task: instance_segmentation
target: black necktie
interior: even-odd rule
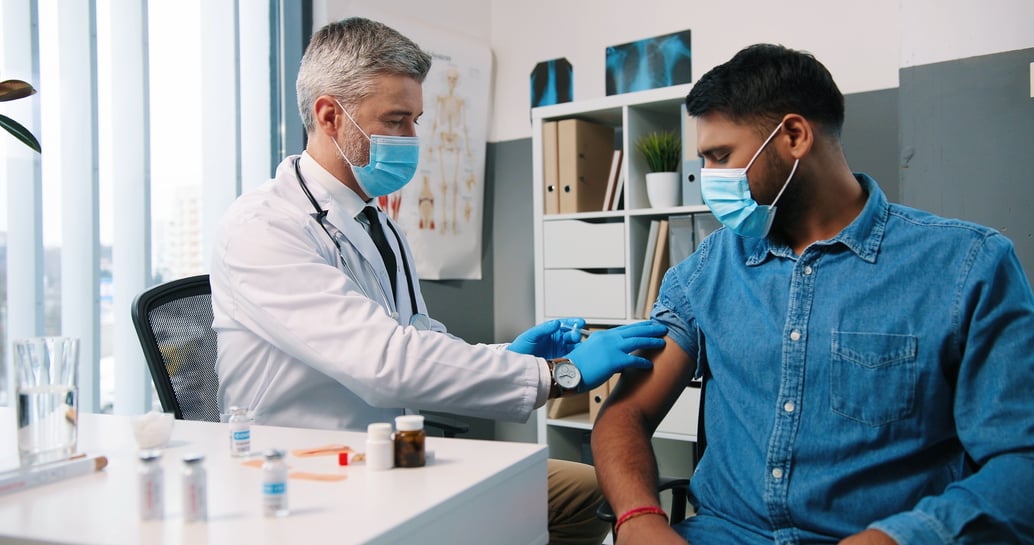
[[[381,225],[379,218],[378,211],[375,207],[367,206],[362,212],[369,222],[370,226],[369,233],[381,256],[389,276],[392,291],[392,295],[397,301],[396,294],[396,283],[397,263],[394,252],[387,240]]]

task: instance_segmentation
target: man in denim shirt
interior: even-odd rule
[[[840,146],[844,99],[827,70],[810,55],[777,46],[757,45],[745,49],[701,78],[687,97],[688,112],[697,119],[699,151],[705,162],[700,185],[706,202],[725,226],[706,239],[694,254],[667,272],[652,316],[669,327],[666,347],[653,356],[653,371],[626,372],[597,421],[593,436],[593,452],[601,485],[619,518],[617,544],[695,543],[701,545],[780,543],[914,544],[1034,543],[1034,298],[1010,241],[995,230],[889,203],[872,177],[851,173]],[[691,481],[698,514],[672,528],[657,512],[656,465],[648,439],[693,376],[705,378],[707,449]]]

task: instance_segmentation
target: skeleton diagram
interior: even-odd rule
[[[471,214],[471,203],[469,194],[476,183],[476,177],[469,167],[472,157],[466,120],[467,100],[455,94],[460,72],[454,67],[449,67],[446,74],[448,89],[446,94],[438,95],[435,99],[434,120],[432,126],[432,144],[427,150],[437,156],[440,172],[440,219],[436,225],[440,233],[459,233],[458,202],[461,198],[460,192],[461,171],[463,174],[464,194],[462,198],[464,202],[463,215],[465,222],[469,222]],[[420,228],[435,230],[434,209],[434,199],[429,178],[424,175],[418,200],[420,213]]]

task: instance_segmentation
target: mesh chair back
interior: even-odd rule
[[[212,326],[211,292],[208,275],[200,275],[169,282],[152,288],[138,295],[132,307],[132,317],[163,411],[174,413],[177,419],[215,421],[220,421],[217,401],[218,379],[214,369],[217,351],[216,336]]]

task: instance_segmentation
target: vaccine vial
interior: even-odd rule
[[[182,489],[183,511],[183,517],[185,522],[207,521],[207,481],[206,472],[203,466],[204,456],[200,454],[189,454],[183,457]]]
[[[161,464],[161,451],[155,450],[146,450],[139,453],[140,466],[139,471],[139,494],[140,516],[141,520],[161,520],[164,515],[164,476]]]
[[[395,461],[395,466],[402,468],[422,467],[426,464],[425,453],[425,444],[424,417],[420,415],[403,415],[395,418],[395,424],[396,430],[394,443]]]
[[[263,512],[266,517],[282,517],[288,515],[287,492],[287,484],[288,468],[283,459],[285,454],[282,450],[271,449],[264,452],[264,462],[262,468],[262,482]]]
[[[230,451],[232,456],[237,457],[249,456],[251,450],[250,441],[250,425],[251,421],[247,408],[231,407],[230,412],[231,415],[228,421],[230,430]]]
[[[367,432],[368,434],[366,444],[366,465],[369,470],[374,471],[381,471],[391,469],[394,464],[394,444],[391,437],[392,431],[392,425],[389,423],[373,423],[368,425]]]

